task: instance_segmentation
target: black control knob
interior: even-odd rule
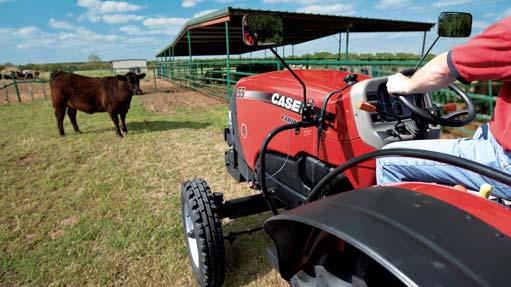
[[[353,73],[344,77],[343,80],[346,84],[347,85],[352,85],[358,82],[357,78],[358,80],[358,74]]]

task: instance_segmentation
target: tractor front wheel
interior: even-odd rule
[[[206,181],[201,179],[194,179],[184,182],[181,188],[181,210],[187,248],[192,267],[193,272],[201,286],[220,286],[224,283],[225,269],[225,254],[221,222],[218,209],[215,203],[213,195]]]

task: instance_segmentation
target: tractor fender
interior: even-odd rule
[[[508,286],[509,278],[506,271],[511,262],[511,240],[509,236],[502,233],[489,224],[462,210],[443,201],[415,191],[391,186],[377,186],[334,195],[272,217],[265,222],[264,229],[274,242],[277,259],[277,268],[284,279],[290,280],[292,276],[301,270],[306,246],[318,229],[333,235],[363,252],[381,265],[408,286]],[[488,201],[488,208],[495,208],[493,203]]]

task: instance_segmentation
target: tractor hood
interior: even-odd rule
[[[241,79],[237,84],[237,88],[245,88],[248,90],[252,90],[256,89],[261,92],[276,93],[292,97],[298,100],[303,100],[303,92],[302,87],[298,81],[292,76],[290,72],[286,70],[278,71],[255,75]],[[295,72],[304,82],[307,88],[307,99],[313,101],[316,106],[321,106],[324,98],[333,91],[341,89],[346,85],[343,78],[352,73],[332,70],[295,70]],[[366,76],[359,76],[358,81],[370,78]]]

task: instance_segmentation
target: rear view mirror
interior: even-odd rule
[[[284,25],[282,16],[271,14],[247,14],[242,18],[243,40],[244,44],[248,46],[257,46],[262,47],[277,46],[283,43]]]
[[[438,22],[438,36],[442,37],[455,38],[462,38],[471,36],[472,24],[472,16],[470,13],[456,12],[442,12],[439,17]]]

